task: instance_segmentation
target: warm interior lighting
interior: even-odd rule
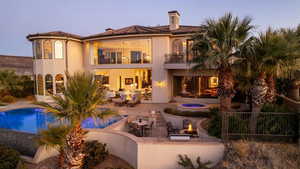
[[[158,81],[154,84],[156,84],[156,86],[161,87],[166,87],[166,82],[164,81]]]
[[[188,126],[188,132],[192,132],[193,131],[191,122]]]

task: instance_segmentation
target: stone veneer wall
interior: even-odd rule
[[[34,156],[38,148],[38,146],[35,141],[37,137],[37,135],[35,134],[20,132],[0,128],[0,144],[10,147],[18,151],[23,155],[29,156],[32,157]]]

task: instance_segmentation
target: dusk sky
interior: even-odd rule
[[[31,43],[26,40],[26,36],[33,33],[55,31],[59,30],[84,36],[102,32],[109,27],[115,29],[132,25],[154,26],[168,24],[168,19],[167,12],[171,10],[178,10],[181,15],[180,22],[184,25],[200,25],[205,19],[210,17],[215,18],[221,16],[226,12],[230,12],[241,17],[250,16],[254,19],[252,23],[258,26],[257,31],[265,30],[269,25],[275,28],[286,27],[294,27],[300,24],[300,0],[218,0],[105,0],[16,0],[0,0],[0,54],[9,55],[32,56],[32,50]]]

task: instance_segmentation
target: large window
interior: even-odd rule
[[[43,43],[44,59],[52,59],[52,44],[51,40],[44,40]]]
[[[173,95],[176,96],[187,97],[192,98],[213,97],[217,97],[217,93],[218,79],[217,77],[207,76],[174,76],[173,85]]]
[[[151,63],[151,40],[149,39],[139,39],[137,40],[117,40],[111,41],[97,42],[93,45],[95,45],[95,49],[94,54],[95,58],[93,60],[94,64],[122,64]]]
[[[38,90],[38,95],[44,95],[44,86],[43,77],[40,73],[37,78]]]
[[[48,74],[45,76],[45,84],[46,94],[53,94],[53,79],[52,75]]]
[[[64,78],[62,74],[57,74],[55,77],[56,91],[56,93],[62,93],[64,88]]]
[[[35,49],[36,51],[35,50],[36,59],[42,59],[42,44],[41,40],[36,40],[35,45]]]
[[[62,41],[57,40],[56,42],[55,40],[55,58],[58,59],[62,59],[63,57],[63,45]]]

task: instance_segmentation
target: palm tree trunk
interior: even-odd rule
[[[266,102],[272,103],[275,99],[276,90],[274,77],[271,73],[271,75],[268,75],[266,81],[268,88],[265,98]]]
[[[79,169],[82,167],[84,155],[83,151],[84,145],[84,130],[82,129],[80,124],[76,124],[74,128],[72,128],[70,132],[67,135],[65,144],[63,148],[64,154],[64,163],[62,167],[64,169]]]
[[[226,112],[231,111],[231,100],[234,95],[235,91],[234,90],[234,85],[233,74],[230,68],[221,68],[218,75],[219,79],[218,95],[220,99],[220,111],[222,112]]]

